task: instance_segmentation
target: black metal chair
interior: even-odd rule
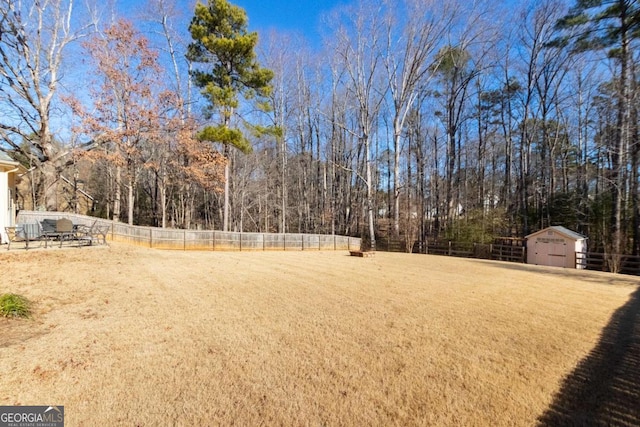
[[[45,247],[47,247],[49,241],[58,241],[61,248],[64,241],[72,241],[75,237],[74,226],[71,220],[64,218],[56,220],[46,219],[41,221],[40,224],[42,231],[42,240],[45,240]]]
[[[91,226],[81,225],[76,225],[76,238],[79,240],[84,240],[89,242],[89,245],[92,245],[94,241],[102,244],[106,244],[106,236],[109,230],[109,226],[99,224],[96,219]]]

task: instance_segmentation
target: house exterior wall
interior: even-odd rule
[[[0,152],[0,181],[0,243],[5,243],[9,240],[6,234],[5,227],[13,226],[15,224],[16,212],[16,186],[17,174],[25,172],[23,167]]]
[[[4,228],[15,225],[16,212],[15,199],[15,177],[16,168],[10,169],[0,167],[0,243],[5,243],[9,240]]]
[[[9,188],[9,184],[8,179],[9,174],[5,172],[0,169],[0,242],[3,243],[7,242],[7,236],[5,231],[5,227],[12,225],[9,202],[11,196]]]

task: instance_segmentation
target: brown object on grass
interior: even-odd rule
[[[361,257],[372,257],[375,255],[375,251],[361,251],[357,250],[359,251],[350,251],[350,255],[352,256]]]
[[[379,253],[364,264],[342,252],[192,252],[151,250],[114,243],[110,247],[0,252],[0,272],[11,280],[3,283],[3,292],[21,293],[33,303],[31,320],[0,319],[0,405],[64,404],[67,425],[335,425],[524,426],[551,419],[548,411],[562,411],[563,420],[576,420],[570,400],[562,397],[582,383],[567,386],[577,371],[582,379],[594,366],[599,383],[589,383],[589,393],[599,387],[627,387],[631,400],[639,388],[637,373],[617,382],[615,366],[605,369],[601,364],[627,361],[627,373],[633,372],[633,359],[622,346],[609,358],[605,357],[616,343],[637,343],[638,325],[625,307],[637,307],[637,278],[584,271],[435,256]],[[626,324],[619,334],[633,337],[624,341],[609,333],[613,319]],[[620,418],[631,425],[639,419],[628,407]],[[601,363],[589,363],[595,349],[602,353]],[[625,396],[600,392],[600,399]]]

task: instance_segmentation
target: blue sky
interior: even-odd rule
[[[233,4],[245,9],[249,19],[249,30],[261,32],[273,29],[303,33],[309,40],[317,39],[319,34],[320,18],[323,14],[331,10],[339,4],[346,4],[349,0],[236,0],[228,0]],[[146,4],[147,0],[116,0],[120,10],[126,15],[131,16],[141,6]],[[193,6],[196,0],[175,0],[182,13],[190,17],[193,12]],[[201,0],[204,4],[208,0]]]
[[[274,28],[279,30],[300,32],[310,39],[316,39],[319,33],[320,18],[323,14],[329,11],[339,4],[344,3],[336,0],[231,0],[232,3],[243,8],[247,13],[249,20],[249,30],[260,32]]]

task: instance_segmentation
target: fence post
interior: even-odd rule
[[[153,248],[153,228],[151,227],[149,228],[150,234],[150,248]]]
[[[448,241],[448,255],[451,256],[452,254],[452,242],[450,241]]]

